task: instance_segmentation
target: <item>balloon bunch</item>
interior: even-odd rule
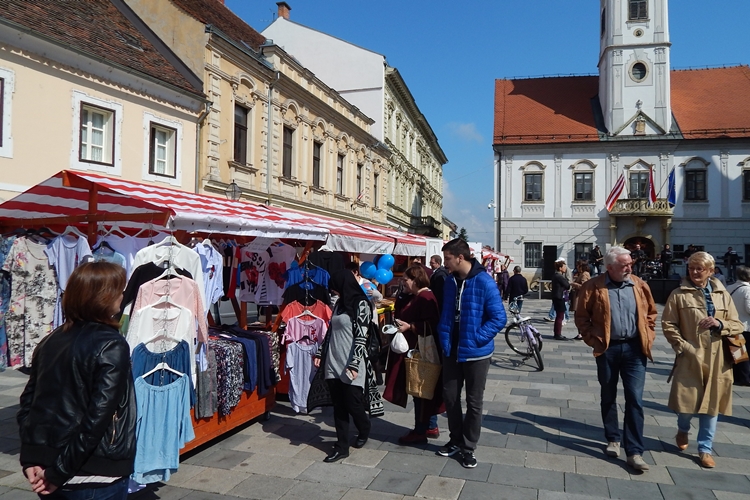
[[[381,284],[388,284],[393,278],[393,273],[391,269],[396,261],[393,256],[389,254],[381,255],[377,260],[377,263],[370,261],[363,262],[360,267],[360,274],[365,278],[376,281]]]

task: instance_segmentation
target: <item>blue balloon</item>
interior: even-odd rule
[[[374,279],[380,284],[386,284],[390,282],[393,278],[393,274],[391,271],[384,269],[378,269],[375,274]]]
[[[394,266],[395,260],[393,256],[389,254],[381,255],[378,260],[377,267],[378,270],[389,270]]]
[[[367,279],[371,279],[375,276],[375,272],[377,271],[376,267],[374,263],[369,261],[364,261],[360,266],[360,273],[363,277]]]

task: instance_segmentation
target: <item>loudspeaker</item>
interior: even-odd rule
[[[544,280],[551,280],[555,272],[555,268],[554,264],[557,257],[557,246],[551,245],[544,245],[543,248],[542,278]]]
[[[647,282],[651,290],[655,303],[665,304],[672,291],[680,286],[680,279],[652,279]]]

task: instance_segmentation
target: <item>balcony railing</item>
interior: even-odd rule
[[[612,215],[616,215],[621,216],[625,215],[640,216],[673,216],[673,208],[670,208],[667,199],[657,199],[653,206],[649,207],[646,199],[625,199],[623,200],[618,200],[610,213]]]
[[[415,229],[418,234],[423,234],[429,236],[435,236],[441,234],[441,223],[431,216],[424,217],[412,217],[411,222],[412,225]]]

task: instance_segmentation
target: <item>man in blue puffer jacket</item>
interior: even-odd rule
[[[445,280],[442,312],[438,328],[443,356],[443,389],[450,434],[450,441],[438,450],[439,455],[448,457],[460,452],[462,456],[462,465],[467,468],[476,467],[477,462],[474,454],[481,430],[483,396],[489,367],[494,348],[494,338],[506,325],[506,315],[496,283],[481,265],[471,255],[468,244],[460,239],[455,239],[443,245],[445,267],[452,274]],[[464,383],[466,384],[466,414],[464,418],[461,402],[461,394]]]

